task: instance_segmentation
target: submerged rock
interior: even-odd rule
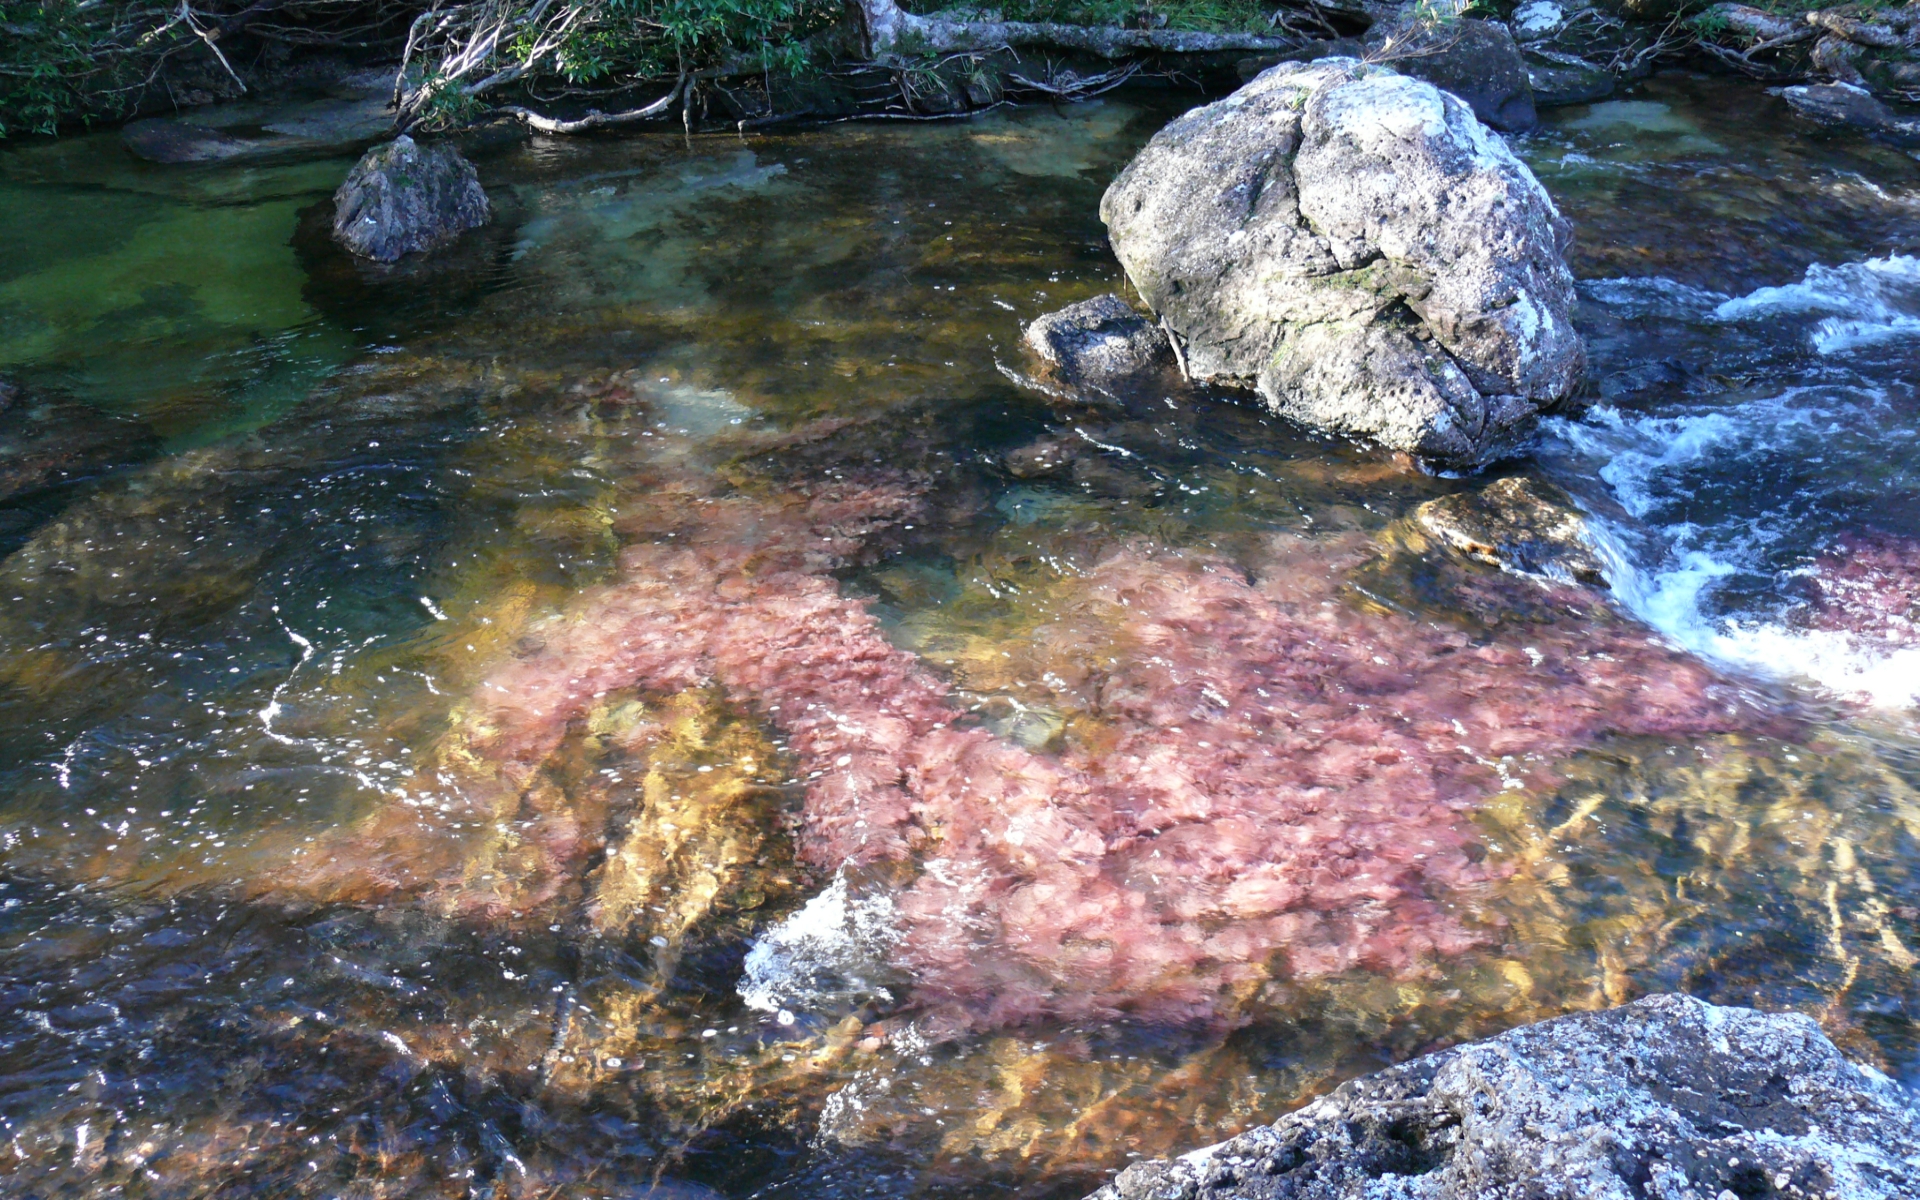
[[[1108,293],[1039,317],[1026,328],[1024,342],[1045,365],[1045,373],[1052,381],[1074,390],[1088,389],[1110,396],[1148,386],[1177,370],[1171,344],[1164,330],[1115,294]]]
[[[1512,35],[1501,24],[1475,19],[1460,19],[1443,23],[1411,18],[1371,30],[1367,42],[1370,55],[1403,73],[1431,83],[1468,103],[1479,120],[1501,132],[1520,132],[1533,128],[1538,121],[1528,68]]]
[[[1192,379],[1255,388],[1275,412],[1332,432],[1364,436],[1444,466],[1472,468],[1511,452],[1539,413],[1568,403],[1585,368],[1585,348],[1571,321],[1573,280],[1563,257],[1571,230],[1531,172],[1455,98],[1424,82],[1348,59],[1277,66],[1228,98],[1188,113],[1163,129],[1109,187],[1100,209],[1117,255],[1142,296],[1183,344]]]
[[[1606,566],[1595,550],[1588,523],[1569,495],[1551,483],[1522,475],[1500,480],[1476,492],[1462,492],[1424,503],[1413,514],[1423,530],[1460,554],[1519,574],[1538,575],[1561,581],[1604,586],[1607,582]]]
[[[489,223],[492,208],[471,164],[450,145],[422,147],[404,134],[385,145],[374,148],[361,159],[335,194],[334,237],[353,254],[387,264],[407,254],[432,251],[453,242],[462,232]]]
[[[161,119],[149,119],[132,122],[122,129],[121,138],[127,149],[137,157],[150,162],[171,165],[217,162],[257,155],[266,150],[280,149],[291,143],[286,139],[270,142],[235,137],[220,130],[196,123]]]
[[[146,425],[63,397],[29,393],[18,385],[0,379],[0,503],[8,503],[37,492],[101,475],[152,456],[158,441]]]
[[[1808,1016],[1714,1006],[1686,996],[1664,994],[1606,1012],[1568,1016],[1428,1056],[1348,1084],[1276,1123],[1178,1159],[1134,1165],[1095,1195],[1098,1200],[1389,1200],[1476,1200],[1504,1196],[1573,1200],[1844,1196],[1851,1200],[1888,1200],[1920,1194],[1920,1116],[1910,1096],[1883,1074],[1847,1061]]]

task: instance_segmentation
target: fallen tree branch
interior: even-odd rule
[[[552,134],[575,134],[612,126],[638,122],[665,115],[680,100],[687,85],[688,77],[683,73],[669,93],[649,105],[612,114],[593,108],[583,117],[572,120],[550,117],[518,105],[502,106],[495,111],[512,115],[537,131]]]
[[[895,0],[857,0],[871,55],[877,59],[907,53],[941,54],[1034,47],[1076,51],[1112,60],[1146,53],[1271,52],[1299,48],[1303,38],[1247,33],[1222,33],[1000,21],[956,21],[941,17],[923,17],[903,11]]]
[[[1906,47],[1906,39],[1889,25],[1865,21],[1828,10],[1817,10],[1806,14],[1807,24],[1829,32],[1857,45],[1882,49],[1901,49]]]
[[[1085,78],[1073,78],[1065,82],[1039,81],[1011,72],[1006,77],[1008,81],[1023,89],[1060,99],[1077,100],[1090,99],[1120,86],[1136,75],[1140,68],[1138,63],[1130,63],[1121,67]]]

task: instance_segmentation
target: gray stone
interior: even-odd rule
[[[1176,369],[1171,346],[1164,329],[1110,292],[1039,317],[1025,329],[1024,341],[1045,366],[1043,373],[1052,382],[1073,390],[1092,389],[1111,398],[1165,384],[1167,372]]]
[[[133,154],[148,161],[165,164],[223,162],[282,161],[360,148],[385,135],[393,127],[394,113],[389,109],[392,75],[386,72],[386,90],[367,90],[359,84],[372,81],[353,76],[336,88],[338,96],[290,100],[256,99],[208,106],[195,114],[196,119],[156,118],[132,122],[122,129],[122,141]],[[257,128],[267,136],[229,132]]]
[[[1903,148],[1920,147],[1920,118],[1902,116],[1862,88],[1846,84],[1796,86],[1779,89],[1778,94],[1801,116],[1821,125],[1856,129],[1878,139]]]
[[[334,237],[354,254],[388,264],[407,254],[431,251],[451,243],[464,231],[486,224],[491,218],[491,206],[472,165],[450,145],[420,146],[403,134],[391,142],[371,150],[357,163],[335,195]]]
[[[191,122],[162,119],[147,119],[130,123],[121,130],[121,142],[137,157],[150,162],[171,165],[216,162],[259,155],[263,148],[263,140],[238,138],[217,129]],[[280,149],[286,143],[271,143],[265,148]]]
[[[1196,380],[1256,389],[1272,410],[1320,429],[1372,439],[1444,467],[1473,468],[1518,449],[1538,414],[1570,403],[1585,367],[1585,349],[1572,323],[1573,281],[1563,256],[1571,231],[1531,172],[1453,96],[1388,69],[1333,59],[1276,66],[1224,100],[1192,111],[1166,126],[1114,181],[1100,207],[1115,252],[1145,302],[1164,318],[1183,349],[1187,374]]]
[[[1616,90],[1616,82],[1612,74],[1597,67],[1576,61],[1564,62],[1550,60],[1538,54],[1527,54],[1524,59],[1532,89],[1535,105],[1542,108],[1592,103],[1606,98]]]
[[[1603,586],[1607,583],[1606,565],[1596,549],[1588,521],[1568,494],[1549,482],[1524,476],[1503,478],[1477,491],[1462,492],[1424,503],[1415,510],[1414,521],[1429,535],[1464,556],[1519,574],[1541,576],[1558,581]]]
[[[261,124],[266,131],[323,145],[363,145],[391,130],[394,124],[394,115],[387,94],[350,98],[333,98],[315,101],[291,107]]]
[[[1879,1072],[1848,1062],[1807,1016],[1716,1006],[1669,994],[1604,1012],[1566,1016],[1422,1058],[1346,1085],[1276,1123],[1178,1159],[1133,1165],[1095,1195],[1100,1200],[1698,1200],[1838,1197],[1847,1200],[1909,1200],[1920,1195],[1920,1114],[1911,1095]]]
[[[1423,79],[1467,102],[1478,119],[1493,129],[1508,132],[1526,131],[1538,123],[1529,70],[1513,37],[1503,25],[1471,18],[1439,22],[1415,17],[1374,27],[1367,36],[1368,57],[1416,78]]]

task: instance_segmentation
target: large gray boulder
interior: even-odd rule
[[[334,237],[354,255],[389,264],[410,253],[428,252],[453,242],[465,230],[484,225],[491,219],[491,206],[472,165],[451,146],[443,144],[422,147],[404,134],[365,153],[335,194]]]
[[[1442,466],[1472,468],[1516,450],[1538,413],[1568,403],[1585,369],[1585,349],[1571,322],[1573,282],[1563,256],[1571,230],[1531,172],[1457,99],[1422,81],[1346,58],[1275,66],[1223,101],[1194,110],[1165,127],[1111,185],[1100,207],[1115,252],[1141,295],[1181,342],[1192,378],[1255,389],[1276,412],[1330,431],[1366,437]]]
[[[1096,1194],[1096,1200],[1727,1200],[1800,1199],[1907,1200],[1920,1195],[1920,1112],[1911,1096],[1883,1074],[1847,1061],[1810,1018],[1795,1014],[1764,1014],[1669,994],[1604,1012],[1559,1018],[1428,1056],[1348,1084],[1278,1122],[1175,1160],[1136,1164]]]
[[[1856,129],[1878,139],[1903,148],[1920,148],[1920,117],[1902,116],[1861,87],[1844,84],[1787,86],[1778,92],[1798,115],[1822,125]]]

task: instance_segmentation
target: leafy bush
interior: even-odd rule
[[[602,94],[653,81],[670,81],[724,66],[737,71],[743,65],[770,72],[801,73],[810,65],[809,38],[841,20],[845,9],[835,0],[481,0],[467,5],[423,14],[415,23],[415,41],[422,81],[413,111],[425,125],[455,123],[480,105],[479,97],[511,87],[547,98]]]
[[[89,4],[68,0],[0,0],[0,137],[21,133],[50,133],[65,118],[119,115],[140,79],[142,60],[160,58],[173,42],[165,33],[149,38],[145,47],[138,45],[142,34],[155,34],[166,18],[151,19],[157,10],[141,4]]]

